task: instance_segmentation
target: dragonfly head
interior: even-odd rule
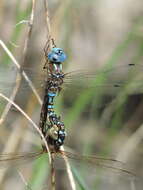
[[[64,51],[60,48],[57,48],[56,47],[52,48],[52,49],[48,54],[47,56],[49,61],[55,63],[60,63],[65,61],[67,57]]]

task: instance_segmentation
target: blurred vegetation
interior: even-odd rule
[[[135,3],[131,2],[96,0],[87,1],[79,0],[65,0],[61,1],[57,0],[49,0],[49,13],[51,23],[52,35],[56,42],[57,46],[62,47],[68,55],[68,59],[64,66],[64,72],[78,71],[79,75],[73,72],[73,79],[71,83],[65,86],[55,102],[56,111],[61,117],[65,124],[67,131],[67,136],[65,144],[67,149],[86,154],[94,154],[101,155],[105,157],[113,157],[122,160],[127,163],[128,169],[133,171],[140,177],[143,175],[142,168],[142,141],[143,137],[142,128],[143,99],[142,75],[143,65],[142,61],[143,55],[143,23],[142,19],[143,11],[143,4],[141,0]],[[24,42],[27,34],[27,22],[16,25],[18,23],[29,19],[31,11],[31,1],[22,1],[15,0],[11,1],[1,1],[0,6],[0,26],[1,24],[0,38],[6,45],[20,64],[22,61]],[[15,110],[11,109],[5,121],[1,126],[0,137],[0,145],[1,151],[5,150],[11,152],[33,151],[42,146],[40,138],[27,121]],[[36,2],[34,21],[26,55],[25,67],[31,69],[26,73],[36,73],[36,76],[31,75],[35,86],[39,80],[39,76],[42,72],[42,67],[44,64],[44,53],[43,49],[47,38],[44,9],[44,5],[42,0]],[[131,189],[131,183],[134,183],[136,189],[142,189],[142,180],[137,178],[134,182],[127,176],[117,180],[107,173],[105,178],[100,170],[94,171],[93,173],[82,166],[79,171],[78,167],[72,167],[77,185],[77,189],[116,189]],[[34,164],[21,166],[21,171],[32,190],[37,189],[44,189],[48,182],[49,173],[47,159],[43,158],[39,158]],[[29,88],[24,90],[20,88],[14,101],[38,124],[40,111],[41,107]],[[21,179],[17,177],[17,172],[13,171],[13,167],[9,167],[4,171],[0,171],[0,189],[9,189],[10,185],[13,184],[14,189],[26,189],[25,185]],[[71,189],[64,170],[57,170],[57,189]],[[1,46],[0,51],[0,68],[13,66],[14,65]],[[5,73],[5,85],[6,89],[12,85],[9,74]],[[0,98],[0,113],[2,113],[6,104],[4,100]],[[84,82],[80,81],[82,77],[80,70],[85,76]],[[0,73],[0,82],[2,85],[3,77]],[[135,67],[129,67],[128,64],[135,64]],[[40,95],[41,90],[37,89]],[[87,174],[86,178],[81,177]],[[113,87],[117,84],[119,87]]]

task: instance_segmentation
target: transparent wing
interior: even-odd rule
[[[130,170],[126,170],[125,168],[125,164],[120,161],[116,160],[117,159],[108,158],[93,156],[84,156],[77,154],[64,151],[60,151],[57,153],[55,153],[55,157],[54,166],[58,175],[58,171],[59,172],[61,173],[59,169],[66,169],[64,165],[63,167],[64,157],[68,158],[69,164],[70,162],[71,169],[77,183],[81,183],[83,184],[81,185],[87,188],[85,189],[94,189],[95,187],[95,182],[100,179],[100,184],[104,184],[108,183],[108,186],[111,182],[111,178],[113,181],[118,179],[117,176],[121,177],[122,183],[123,184],[127,185],[126,183],[132,180],[136,177],[135,176]],[[1,154],[0,157],[0,166],[4,166],[6,167],[10,164],[17,166],[17,165],[39,157],[40,156],[44,154],[42,150],[41,151],[28,153],[22,153],[14,154],[16,153],[5,154]],[[58,161],[62,161],[62,163],[60,162]],[[81,182],[81,180],[85,180],[83,181]]]
[[[59,150],[61,151],[56,154],[59,156],[64,156],[79,163],[88,164],[92,165],[92,167],[97,167],[101,168],[108,169],[112,170],[113,172],[122,173],[132,176],[136,176],[135,175],[133,172],[129,171],[124,168],[126,164],[121,161],[111,158],[109,158],[99,157],[94,155],[90,156],[86,156],[78,154],[68,152],[64,151]]]
[[[85,164],[88,163],[94,166],[94,167],[98,166],[99,167],[108,168],[116,171],[125,173],[133,176],[134,174],[131,172],[122,168],[116,167],[113,166],[114,163],[119,165],[123,167],[126,165],[122,162],[118,160],[111,158],[107,158],[95,156],[85,156],[78,154],[72,153],[65,151],[60,151],[56,153],[53,153],[60,157],[64,156],[77,162],[84,162]],[[34,152],[9,153],[0,154],[0,165],[11,163],[17,164],[21,162],[23,162],[29,160],[38,158],[40,155],[45,154],[47,154],[42,150],[40,151]]]
[[[124,187],[128,186],[127,190],[129,188],[128,184],[135,178],[134,174],[129,170],[125,169],[126,166],[127,165],[115,159],[106,158],[95,156],[85,156],[77,154],[69,153],[71,152],[60,151],[60,152],[56,154],[58,158],[55,162],[55,167],[59,173],[63,172],[57,169],[67,168],[65,166],[65,161],[63,164],[64,157],[66,157],[71,168],[77,186],[81,187],[81,185],[83,189],[95,189],[95,184],[100,181],[100,184],[105,185],[104,190],[107,184],[109,185],[107,186],[115,184],[120,181],[120,183],[125,186]]]
[[[133,76],[137,76],[135,75],[141,73],[141,72],[143,68],[143,64],[130,64],[124,65],[122,64],[120,65],[107,67],[97,71],[94,71],[94,69],[89,71],[83,71],[85,70],[79,71],[70,72],[64,75],[66,75],[64,82],[69,85],[75,84],[76,86],[80,87],[81,85],[87,87],[94,87],[98,86],[107,87],[119,87],[126,83]],[[92,81],[96,81],[95,83]]]
[[[26,91],[31,89],[30,84],[31,86],[31,82],[38,92],[39,92],[44,89],[45,83],[44,81],[45,77],[44,72],[40,77],[37,71],[31,71],[31,69],[23,70],[22,75],[21,73],[21,78],[18,78],[18,74],[19,70],[17,68],[13,67],[9,68],[0,68],[0,91],[3,92],[7,94],[9,94],[15,86],[19,83],[20,83],[20,89],[19,93],[21,92],[22,94],[25,90]]]
[[[80,70],[67,73],[65,73],[64,83],[66,87],[69,87],[74,86],[79,90],[80,87],[91,87],[89,88],[98,87],[108,87],[117,88],[122,87],[122,86],[129,77],[128,75],[131,71],[135,74],[143,69],[142,64],[136,64],[138,65],[131,64],[127,64],[129,65],[122,65],[114,66],[98,71],[94,71],[88,70],[90,71],[84,70]],[[15,68],[13,67],[9,69],[0,68],[0,89],[7,89],[11,88],[16,85],[15,79],[16,81],[16,73],[19,71]],[[33,71],[32,69],[26,68],[24,66],[23,70],[27,75],[29,78],[33,83],[36,89],[39,89],[44,88],[46,75],[47,74],[44,69],[41,68],[41,71]],[[28,82],[27,81],[23,81],[21,90],[26,90],[29,86]],[[124,81],[123,79],[122,81],[122,72],[124,72],[126,76]],[[96,80],[98,82],[92,82]],[[139,69],[141,70],[136,70]]]
[[[42,151],[38,151],[36,152],[25,152],[21,153],[23,152],[19,153],[8,153],[0,154],[0,168],[7,167],[11,165],[17,166],[17,165],[25,163],[30,161],[31,159],[31,161],[37,158],[44,153]]]

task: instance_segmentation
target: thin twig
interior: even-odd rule
[[[29,85],[36,97],[40,104],[42,104],[42,103],[41,99],[34,86],[30,79],[28,78],[27,74],[23,71],[22,70],[22,74],[25,79]],[[16,66],[20,71],[20,65],[10,51],[6,46],[2,40],[0,40],[0,44],[5,51],[12,61]],[[10,99],[13,100],[14,100],[16,94],[20,84],[20,76],[17,76],[16,79],[17,81],[14,89],[11,95]],[[5,109],[0,119],[0,124],[2,124],[2,123],[5,119],[8,112],[11,106],[12,105],[8,104]]]
[[[55,174],[54,161],[54,156],[56,155],[52,154],[51,155],[52,160],[51,163],[51,169],[50,167],[51,171],[50,174],[51,172],[51,182],[52,190],[55,190],[56,188],[56,183]]]
[[[21,80],[21,75],[18,73],[17,72],[16,81],[15,87],[14,87],[12,92],[10,98],[12,101],[14,100],[19,88]],[[4,110],[1,116],[0,121],[0,125],[3,123],[6,118],[7,115],[11,107],[11,105],[8,101],[7,105],[6,105]]]
[[[76,190],[76,186],[73,175],[71,169],[70,165],[68,161],[68,159],[66,156],[65,157],[63,153],[62,156],[65,162],[66,166],[67,172],[71,186],[72,190]],[[64,151],[64,147],[62,145],[61,150]]]
[[[14,27],[16,27],[22,24],[29,23],[29,21],[27,20],[23,20],[19,21],[17,24],[16,23]]]
[[[47,153],[48,151],[49,159],[50,165],[51,163],[51,155],[49,150],[48,145],[45,138],[44,137],[40,129],[39,128],[27,114],[16,104],[11,100],[4,95],[5,94],[0,93],[0,97],[1,97],[12,104],[26,119],[30,122],[40,135],[46,147]]]
[[[26,38],[24,44],[23,52],[21,66],[22,68],[24,65],[26,56],[28,47],[29,40],[31,35],[33,24],[35,9],[35,0],[32,0],[32,6],[30,18],[29,20],[27,33]]]
[[[17,122],[16,120],[14,124],[12,124],[16,127],[13,128],[13,130],[8,137],[8,140],[6,144],[5,144],[1,154],[3,154],[7,152],[11,152],[12,149],[15,152],[17,149],[19,145],[19,143],[21,139],[21,138],[24,134],[25,129],[26,128],[22,127],[23,128],[19,127],[20,123],[20,121],[18,125],[17,126]],[[0,172],[0,188],[3,183],[4,179],[4,178],[8,169],[6,166],[6,168],[4,167],[2,172]]]
[[[44,0],[45,16],[46,20],[47,36],[47,40],[51,38],[52,34],[51,36],[51,26],[49,16],[49,10],[48,12],[49,8],[48,9],[49,5],[48,7],[48,1],[46,0]],[[49,44],[51,50],[52,47],[52,42],[50,39]]]
[[[44,1],[45,15],[46,15],[45,18],[46,18],[46,22],[47,34],[50,35],[51,35],[51,26],[49,16],[49,11],[47,10],[49,10],[48,6],[48,2],[49,1],[45,0]]]
[[[29,23],[26,37],[24,45],[22,60],[21,67],[24,66],[26,56],[28,45],[28,44],[31,34],[33,23],[34,16],[35,0],[33,0],[32,3],[32,7]],[[20,86],[20,85],[22,78],[20,74],[18,72],[16,78],[16,83],[15,87],[14,87],[12,92],[10,98],[12,101],[15,99],[17,93]],[[2,124],[4,121],[11,107],[11,103],[10,105],[9,101],[5,108],[2,115],[0,120],[0,124]],[[15,59],[11,53],[5,45],[5,44],[1,42],[1,44],[4,49],[11,58],[13,61],[14,63],[14,59]],[[20,67],[20,66],[18,67],[19,64],[16,64],[19,69]]]
[[[29,190],[33,190],[31,188],[25,179],[23,175],[19,170],[18,173],[20,177],[25,185]]]

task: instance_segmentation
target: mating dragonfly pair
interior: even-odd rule
[[[55,115],[54,108],[54,99],[56,95],[60,92],[62,88],[62,84],[69,85],[73,84],[79,87],[81,83],[85,86],[96,87],[94,88],[100,87],[105,88],[109,87],[116,88],[120,88],[125,83],[113,82],[109,83],[107,79],[109,74],[109,73],[113,72],[114,68],[108,68],[103,71],[96,74],[92,71],[92,72],[85,71],[81,72],[80,71],[76,72],[64,73],[62,71],[62,67],[61,63],[66,60],[66,56],[62,49],[54,47],[47,55],[48,61],[48,68],[46,64],[45,66],[46,72],[48,76],[45,81],[45,95],[42,108],[40,122],[40,126],[39,126],[43,133],[48,143],[52,148],[52,153],[60,155],[64,155],[69,158],[72,159],[85,162],[119,171],[128,174],[133,174],[125,169],[113,167],[113,162],[120,162],[113,159],[99,158],[95,156],[81,156],[77,154],[73,154],[68,152],[61,151],[60,146],[64,143],[65,133],[65,129],[63,124],[60,119],[56,114],[53,118],[54,113]],[[46,152],[43,150],[34,153],[12,154],[6,154],[0,156],[0,161],[2,162],[13,160],[25,159],[40,156]],[[122,68],[126,67],[130,69],[134,68],[135,66],[134,64],[130,64],[125,66],[117,66],[117,68]],[[0,84],[8,87],[8,83],[6,84],[4,79]],[[37,79],[39,83],[41,87],[41,81]],[[23,87],[25,89],[27,85],[24,84]],[[23,68],[25,72],[28,69]],[[110,162],[110,165],[109,165],[105,163]],[[0,78],[3,80],[5,77]],[[13,83],[10,83],[10,87]],[[5,90],[2,87],[1,90]],[[48,125],[46,123],[48,119]],[[100,79],[97,83],[95,82]]]

